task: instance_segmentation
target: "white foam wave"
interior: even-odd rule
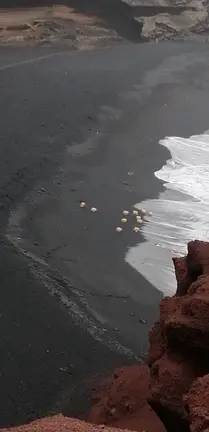
[[[159,142],[171,151],[171,157],[163,167],[154,174],[164,182],[165,191],[161,193],[157,199],[144,201],[135,205],[136,208],[141,208],[142,206],[154,214],[147,222],[143,224],[142,231],[146,241],[130,249],[126,256],[126,261],[135,268],[150,282],[165,294],[173,294],[176,288],[176,284],[172,262],[172,256],[180,255],[185,253],[187,242],[194,239],[209,240],[209,132],[199,135],[191,136],[190,138],[172,137],[167,137]]]

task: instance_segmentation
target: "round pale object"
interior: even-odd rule
[[[122,211],[123,215],[127,216],[129,213],[129,211],[125,210]]]
[[[117,227],[116,230],[116,232],[121,232],[122,230],[122,228],[121,227]]]
[[[137,223],[142,223],[142,220],[140,216],[137,216],[136,219]]]
[[[126,218],[122,218],[121,221],[122,223],[126,223],[127,221],[127,219]]]
[[[133,210],[133,215],[137,216],[138,215],[138,211],[137,210]]]
[[[84,208],[86,205],[86,203],[82,201],[81,203],[80,201],[80,208]]]
[[[134,232],[139,232],[139,227],[135,226],[133,229]]]
[[[91,210],[92,214],[93,213],[97,212],[97,208],[96,207],[92,207]]]
[[[142,209],[140,210],[143,215],[145,215],[147,213],[146,209]]]
[[[152,216],[154,214],[152,212],[148,212],[148,216]]]

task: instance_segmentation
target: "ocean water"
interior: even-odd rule
[[[172,256],[180,256],[185,254],[187,249],[187,242],[191,240],[197,239],[206,241],[209,240],[209,133],[208,131],[200,135],[195,135],[188,138],[174,137],[167,137],[161,140],[159,144],[166,147],[171,152],[171,157],[161,169],[153,174],[159,179],[163,181],[164,189],[157,199],[149,200],[135,204],[135,208],[144,208],[153,213],[152,217],[147,217],[142,226],[141,231],[144,237],[144,242],[140,243],[134,247],[130,248],[126,255],[126,261],[137,270],[151,283],[159,290],[166,295],[172,295],[176,289],[176,283],[172,261]]]

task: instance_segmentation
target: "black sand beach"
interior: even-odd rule
[[[157,196],[163,186],[152,174],[165,163],[169,153],[157,143],[165,135],[189,135],[208,129],[208,90],[207,79],[208,61],[207,46],[198,44],[164,44],[156,45],[130,45],[79,53],[53,53],[44,49],[34,49],[32,57],[29,51],[23,49],[13,55],[13,49],[2,49],[0,53],[0,110],[1,114],[0,142],[0,192],[1,242],[0,247],[1,289],[0,312],[1,327],[0,350],[0,426],[25,422],[53,411],[63,411],[71,415],[81,414],[87,408],[85,396],[97,378],[109,370],[146,355],[148,331],[158,314],[158,305],[161,294],[124,261],[127,249],[143,239],[132,231],[132,221],[121,234],[115,232],[122,208],[130,210],[135,203]],[[79,207],[80,200],[98,208],[96,215]]]

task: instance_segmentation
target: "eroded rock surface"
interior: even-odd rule
[[[140,22],[142,26],[141,35],[145,41],[155,40],[184,39],[196,39],[207,40],[209,26],[208,9],[208,2],[203,0],[159,0],[144,2],[144,0],[135,0],[136,12],[135,16],[136,20]],[[147,5],[147,10],[143,11],[143,6]]]
[[[195,35],[200,35],[208,30],[209,26],[208,13],[206,8],[201,8],[203,9],[193,11],[193,10],[188,11],[184,11],[177,15],[173,15],[166,13],[164,13],[142,19],[143,24],[142,31],[142,38],[145,40],[167,40],[176,38],[180,39],[191,38]]]
[[[188,255],[184,258],[175,258],[174,263],[177,281],[177,290],[174,297],[165,297],[160,303],[160,320],[154,326],[150,334],[150,346],[148,363],[151,369],[150,391],[148,401],[163,422],[168,431],[177,431],[175,430],[198,432],[209,426],[209,397],[204,400],[204,408],[201,412],[207,414],[207,420],[202,419],[203,428],[196,427],[197,420],[195,416],[197,411],[193,401],[197,404],[198,398],[193,396],[201,393],[200,385],[204,394],[204,386],[209,385],[209,380],[208,376],[196,381],[197,378],[202,377],[209,373],[209,243],[195,241],[188,244]]]
[[[87,421],[98,424],[102,423],[107,425],[140,432],[166,432],[162,423],[150,406],[147,404],[147,396],[148,392],[150,375],[148,366],[146,365],[136,364],[138,365],[129,366],[122,368],[116,370],[114,374],[97,388],[93,397],[93,405]]]
[[[86,423],[78,420],[65,417],[60,414],[56,416],[46,418],[32,422],[30,424],[12,428],[8,429],[1,429],[1,432],[7,432],[5,431],[16,432],[122,432],[122,430],[113,428],[109,428],[102,425],[98,426]]]

